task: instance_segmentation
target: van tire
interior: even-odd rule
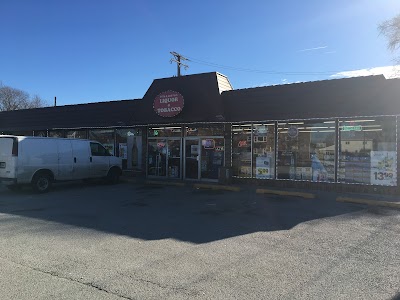
[[[40,172],[40,173],[34,175],[32,182],[32,186],[35,192],[40,193],[47,193],[50,189],[52,185],[52,179],[50,175],[44,172]]]
[[[107,175],[107,182],[110,184],[115,184],[119,183],[120,175],[121,173],[119,169],[117,168],[113,168],[111,169],[110,169]]]

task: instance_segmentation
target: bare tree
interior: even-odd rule
[[[36,95],[31,98],[28,93],[19,89],[13,88],[9,86],[2,85],[0,81],[0,111],[7,111],[23,109],[35,108],[42,107],[48,104],[40,98],[40,97]]]
[[[388,40],[388,49],[393,52],[399,49],[400,47],[400,14],[398,14],[398,15],[382,23],[378,26],[380,33],[384,35]],[[398,63],[400,63],[400,57],[394,60]]]

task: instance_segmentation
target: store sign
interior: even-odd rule
[[[179,114],[183,110],[184,104],[184,99],[182,95],[178,92],[169,90],[170,91],[163,92],[157,95],[153,103],[153,109],[159,116],[164,117],[173,117]]]
[[[298,128],[296,126],[292,126],[288,128],[287,135],[291,138],[296,138],[298,135]]]
[[[362,131],[362,127],[361,125],[347,126],[346,125],[342,127],[342,131]]]
[[[215,147],[215,140],[213,139],[204,139],[206,140],[202,140],[202,145],[204,148],[205,149],[214,149]]]
[[[247,141],[245,140],[241,141],[238,142],[238,147],[246,147],[247,145]]]

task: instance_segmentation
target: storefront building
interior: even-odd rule
[[[400,113],[400,79],[386,79],[380,76],[340,79],[233,90],[228,78],[218,73],[200,74],[154,80],[142,99],[116,101],[43,108],[0,113],[0,131],[4,134],[9,134],[93,139],[103,143],[112,154],[123,158],[123,168],[147,177],[169,180],[206,181],[217,181],[220,167],[228,167],[235,182],[262,185],[344,191],[373,192],[392,194],[399,193],[398,168],[398,133],[397,129]]]

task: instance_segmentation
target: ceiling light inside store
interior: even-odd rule
[[[351,123],[366,122],[373,122],[376,120],[351,120],[349,121],[340,121],[343,123]]]
[[[382,131],[382,129],[367,129],[362,131],[365,131],[363,132],[368,131]]]
[[[321,129],[330,128],[326,126],[324,127],[305,127],[305,129]]]

